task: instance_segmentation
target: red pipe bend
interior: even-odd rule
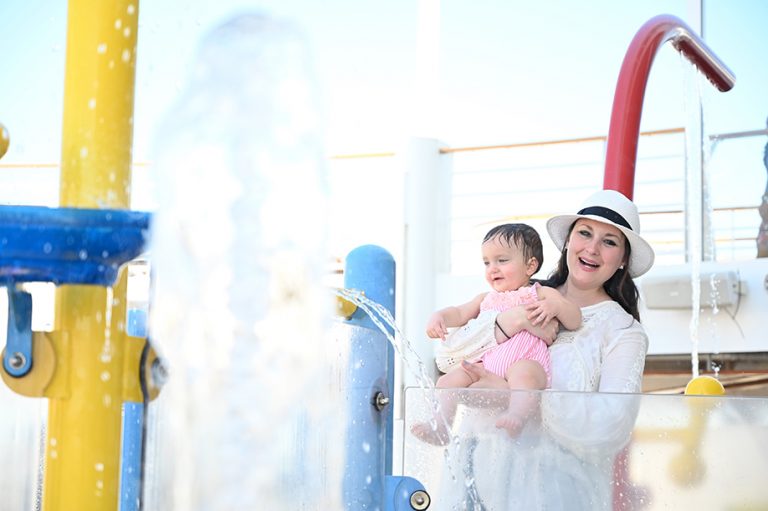
[[[658,49],[667,41],[671,40],[676,49],[682,53],[720,90],[724,92],[731,89],[735,81],[733,74],[689,27],[679,19],[670,15],[660,15],[649,20],[640,28],[630,44],[621,67],[615,94],[607,142],[605,167],[603,188],[616,190],[633,199],[634,177],[643,101],[650,69]]]

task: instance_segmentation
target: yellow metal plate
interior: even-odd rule
[[[55,368],[55,356],[53,346],[47,335],[43,332],[34,332],[32,348],[33,363],[32,368],[29,373],[22,377],[14,377],[10,375],[0,366],[0,373],[7,386],[20,395],[31,397],[42,397],[53,376]]]

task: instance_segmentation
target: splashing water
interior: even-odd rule
[[[361,291],[344,289],[335,290],[338,296],[352,303],[365,312],[380,331],[386,336],[398,355],[406,364],[409,371],[416,376],[419,387],[426,391],[434,391],[435,387],[424,364],[406,337],[402,335],[389,311],[382,305],[367,298]],[[404,351],[413,355],[412,359],[405,356]]]
[[[331,393],[312,398],[330,379],[322,338],[332,313],[322,283],[324,264],[327,198],[316,94],[307,45],[299,28],[261,15],[240,15],[211,32],[201,46],[189,85],[161,128],[155,160],[157,205],[150,246],[154,283],[149,332],[169,364],[170,378],[159,399],[162,406],[154,448],[159,474],[171,474],[172,481],[161,481],[148,498],[156,500],[152,509],[223,511],[234,509],[340,509],[341,450],[328,448],[341,433],[338,411],[342,397]]]
[[[710,276],[709,283],[711,310],[711,314],[708,319],[709,327],[714,344],[713,355],[719,354],[719,340],[716,319],[719,313],[719,307],[720,295],[718,285],[719,282],[715,271]],[[709,369],[713,372],[713,376],[719,380],[720,364],[710,359],[709,365]]]
[[[415,376],[420,388],[424,391],[420,394],[425,397],[427,406],[431,412],[429,423],[433,431],[441,430],[448,433],[449,437],[444,453],[448,475],[454,483],[459,479],[453,471],[454,465],[451,459],[460,459],[461,439],[457,436],[451,433],[451,426],[436,395],[436,389],[429,375],[423,362],[408,340],[398,328],[393,317],[385,307],[367,298],[361,291],[344,289],[338,289],[335,294],[355,305],[368,315],[374,324],[386,337],[396,352],[400,359],[404,361],[407,369]],[[483,511],[484,507],[480,499],[476,486],[472,467],[464,466],[463,473],[467,501],[462,509],[477,511]]]
[[[150,334],[169,365],[170,378],[159,399],[161,407],[148,453],[155,453],[150,465],[156,474],[170,474],[171,481],[160,481],[150,493],[145,509],[226,511],[233,509],[340,509],[343,449],[330,448],[343,434],[343,394],[321,391],[333,387],[332,362],[323,338],[332,309],[321,281],[324,269],[325,199],[322,160],[307,53],[301,34],[291,25],[248,14],[234,19],[212,32],[202,46],[190,85],[162,128],[155,161],[157,204],[150,247],[154,275]],[[402,357],[401,350],[381,321],[395,325],[386,308],[358,296],[346,295],[368,313]],[[423,388],[434,388],[421,361],[409,369],[421,377]],[[414,350],[402,335],[404,349]]]
[[[105,310],[106,317],[104,323],[104,343],[102,348],[102,352],[100,356],[100,361],[104,363],[110,362],[112,355],[111,334],[112,312],[114,305],[114,292],[112,287],[108,286],[106,289],[106,301]]]
[[[714,246],[711,234],[711,206],[709,198],[709,158],[711,154],[711,145],[705,141],[702,101],[703,75],[680,54],[685,85],[684,105],[688,120],[685,133],[685,139],[686,225],[687,259],[691,265],[691,318],[689,324],[689,332],[691,343],[692,378],[699,377],[699,328],[701,309],[701,259],[710,260],[714,258]]]

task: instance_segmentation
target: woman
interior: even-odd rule
[[[547,229],[554,243],[562,251],[557,267],[543,285],[554,287],[567,299],[582,308],[582,327],[574,331],[561,330],[550,350],[552,365],[552,390],[624,392],[639,392],[648,342],[647,336],[639,320],[637,289],[632,279],[646,273],[653,264],[654,256],[652,248],[640,235],[639,217],[636,206],[621,193],[611,190],[602,190],[590,196],[576,214],[556,216],[548,221]],[[522,308],[500,314],[498,320],[504,331],[511,335],[522,330],[534,330]],[[475,381],[473,388],[504,388],[504,382],[476,364],[464,364],[465,368]],[[552,330],[533,332],[552,339]]]
[[[562,254],[557,267],[543,284],[554,287],[567,299],[582,308],[582,326],[574,331],[561,330],[550,348],[552,368],[552,391],[579,391],[575,392],[542,392],[529,427],[516,438],[489,427],[494,418],[483,418],[482,413],[470,413],[458,434],[460,447],[452,458],[456,465],[445,467],[450,474],[464,473],[472,485],[447,485],[445,502],[473,509],[560,509],[579,510],[610,509],[614,504],[613,488],[621,482],[613,480],[616,456],[628,441],[637,414],[648,338],[639,320],[637,289],[632,279],[645,273],[653,265],[654,253],[650,246],[640,235],[637,207],[617,191],[604,190],[590,195],[576,214],[557,216],[548,221],[547,230]],[[555,330],[544,331],[532,326],[522,307],[498,315],[502,329],[510,335],[525,329],[544,338],[555,339]],[[472,388],[506,389],[506,381],[477,364],[463,364],[473,381]]]

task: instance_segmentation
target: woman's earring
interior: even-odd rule
[[[620,265],[619,269],[622,270],[624,270],[625,267],[623,263],[622,265]]]

